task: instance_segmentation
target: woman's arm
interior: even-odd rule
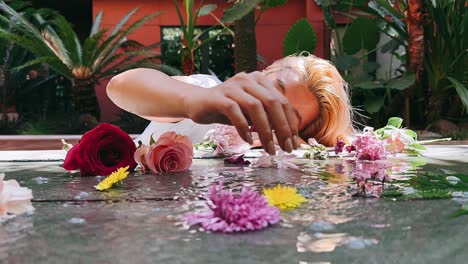
[[[229,124],[235,126],[240,135],[246,142],[253,143],[249,124],[259,133],[260,140],[264,149],[271,154],[275,154],[272,130],[274,130],[281,148],[289,152],[297,147],[298,134],[297,119],[287,99],[266,79],[262,73],[256,72],[248,74],[242,73],[215,87],[207,89],[178,81],[156,70],[148,69],[135,69],[120,74],[114,77],[108,85],[107,92],[110,99],[118,106],[130,112],[147,118],[158,117],[191,118],[194,122],[205,124],[210,123]]]
[[[159,117],[189,118],[185,111],[184,102],[186,99],[187,95],[203,89],[203,88],[176,80],[157,70],[141,68],[127,71],[112,78],[107,87],[107,93],[110,99],[119,107],[127,111],[146,118]]]

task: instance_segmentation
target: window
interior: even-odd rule
[[[205,40],[209,38],[215,38],[195,52],[195,72],[206,74],[214,73],[220,80],[224,80],[234,74],[234,61],[233,36],[227,32],[220,34],[222,28],[213,28],[203,34],[200,38],[201,41]],[[181,38],[182,30],[176,26],[170,26],[168,27],[161,27],[161,36],[162,44],[161,48],[162,56],[162,63],[181,69],[181,65],[180,50],[182,46]],[[202,31],[207,29],[207,27],[196,27],[196,34],[202,33]]]

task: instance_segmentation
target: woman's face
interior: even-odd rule
[[[313,121],[319,115],[319,106],[317,98],[310,90],[305,80],[303,75],[296,70],[286,68],[283,69],[267,73],[266,74],[267,79],[272,82],[275,87],[286,97],[296,113],[300,122],[298,129],[300,131]]]

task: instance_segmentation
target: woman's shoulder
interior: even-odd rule
[[[172,76],[174,79],[187,83],[195,85],[202,87],[209,88],[217,85],[221,83],[221,82],[217,77],[213,75],[199,74],[193,74],[195,75],[185,76]]]

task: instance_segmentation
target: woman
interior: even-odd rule
[[[327,61],[310,55],[308,56],[290,56],[276,61],[262,72],[240,73],[222,83],[218,80],[201,75],[172,78],[158,71],[150,69],[140,69],[130,70],[114,77],[107,86],[107,94],[115,104],[130,112],[156,122],[150,130],[173,130],[182,122],[182,129],[176,132],[183,133],[184,127],[192,133],[205,132],[211,127],[197,124],[212,124],[217,123],[234,125],[244,141],[253,144],[252,131],[257,132],[262,146],[268,153],[275,155],[274,136],[282,149],[289,152],[298,147],[299,143],[310,138],[315,138],[321,143],[328,146],[335,145],[339,138],[346,140],[352,132],[352,112],[346,86],[337,70]],[[191,138],[196,144],[199,135],[204,133],[199,133]]]

